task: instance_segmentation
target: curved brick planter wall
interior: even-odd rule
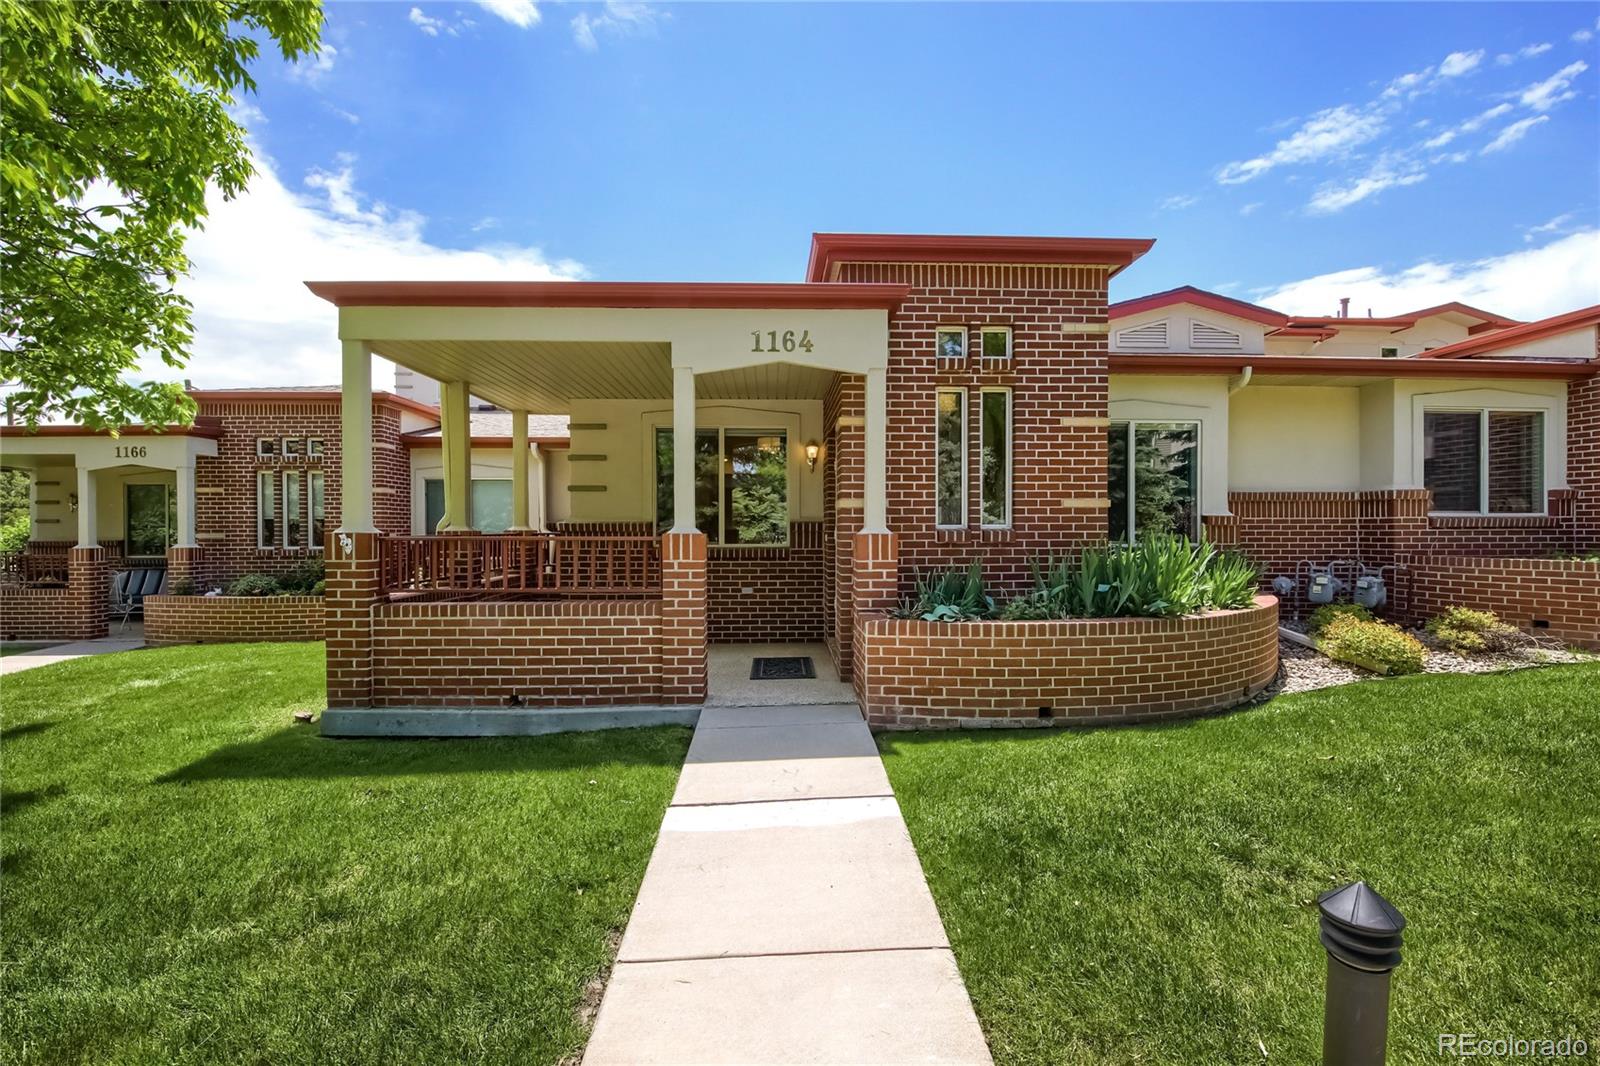
[[[1419,622],[1453,605],[1492,611],[1507,622],[1537,635],[1548,635],[1579,646],[1600,649],[1600,563],[1555,559],[1521,558],[1497,558],[1434,555],[1412,560],[1411,580],[1415,595],[1411,612]]]
[[[146,597],[144,601],[144,629],[146,645],[153,646],[200,643],[317,641],[324,638],[324,598],[315,596],[218,597],[161,595]]]
[[[573,601],[421,601],[381,603],[374,608],[372,631],[372,707],[460,706],[465,707],[629,705],[655,703],[663,700],[661,601]]]
[[[856,691],[871,725],[881,728],[919,728],[1041,725],[1040,707],[1051,708],[1051,722],[1120,722],[1200,714],[1233,706],[1261,690],[1275,678],[1278,666],[1277,599],[1261,595],[1252,608],[1173,619],[1109,619],[951,624],[896,620],[880,615],[865,619],[858,628]]]

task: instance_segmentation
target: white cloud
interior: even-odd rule
[[[1320,186],[1312,196],[1307,208],[1314,214],[1328,214],[1335,213],[1393,187],[1414,185],[1426,179],[1427,175],[1419,166],[1396,156],[1386,155],[1378,159],[1365,175],[1341,182],[1329,182]]]
[[[429,16],[417,7],[411,7],[409,13],[408,18],[410,22],[418,27],[420,31],[429,36],[436,37],[443,31],[455,36],[456,30],[446,20]]]
[[[1535,57],[1551,50],[1553,45],[1547,42],[1543,42],[1522,47],[1511,53],[1502,53],[1496,56],[1496,64],[1504,66],[1509,65],[1519,60]]]
[[[1580,74],[1588,69],[1588,64],[1580,60],[1573,62],[1543,81],[1535,83],[1522,90],[1518,98],[1520,103],[1537,111],[1546,111],[1558,104],[1577,96],[1569,87]]]
[[[288,73],[291,78],[315,85],[333,69],[339,52],[334,45],[324,43],[318,52],[289,66]]]
[[[1396,272],[1369,265],[1285,283],[1261,293],[1257,302],[1293,314],[1328,315],[1342,297],[1351,297],[1354,307],[1371,307],[1378,316],[1395,314],[1456,300],[1522,319],[1538,319],[1600,302],[1600,230],[1588,229],[1540,246],[1486,259],[1451,262],[1426,261]]]
[[[1524,232],[1524,241],[1530,243],[1543,235],[1565,231],[1575,217],[1574,213],[1568,212],[1557,216],[1544,223],[1527,228]]]
[[[356,125],[360,123],[360,119],[359,115],[339,107],[325,100],[322,101],[324,109],[335,116],[347,122],[352,125]]]
[[[1512,104],[1500,103],[1466,120],[1454,127],[1441,132],[1423,143],[1423,147],[1430,150],[1441,148],[1450,143],[1462,134],[1474,132],[1495,119],[1512,111]]]
[[[1163,199],[1157,207],[1161,210],[1182,210],[1197,204],[1201,199],[1197,196],[1186,194],[1176,194]]]
[[[474,280],[479,279],[564,280],[583,276],[580,264],[549,260],[536,247],[502,244],[455,250],[428,242],[424,217],[413,211],[396,211],[371,201],[356,186],[353,157],[342,156],[333,170],[314,170],[307,178],[308,194],[286,187],[270,160],[258,155],[248,191],[230,202],[213,193],[207,198],[210,213],[204,229],[190,234],[187,249],[195,269],[178,287],[194,304],[193,359],[184,373],[202,387],[336,383],[340,377],[336,310],[304,289],[304,280]],[[172,378],[173,371],[150,359],[142,369],[151,378]]]
[[[571,20],[570,24],[575,42],[585,51],[596,51],[599,46],[597,31],[616,36],[623,36],[650,28],[654,23],[657,16],[655,11],[643,3],[607,0],[600,15],[591,16],[586,12],[581,12]]]
[[[1489,144],[1485,145],[1480,154],[1488,154],[1502,151],[1523,139],[1531,129],[1549,120],[1549,115],[1540,115],[1519,120],[1505,127]]]
[[[1257,201],[1244,204],[1239,209],[1240,216],[1248,216],[1253,214],[1263,206],[1263,202]]]
[[[1571,34],[1571,40],[1581,44],[1586,43],[1594,38],[1595,34],[1592,30],[1585,28],[1581,28]]]
[[[494,229],[500,227],[500,219],[494,216],[484,216],[471,225],[470,229],[474,232],[482,232]]]
[[[1469,52],[1451,52],[1436,66],[1428,66],[1419,71],[1404,74],[1391,81],[1381,94],[1381,98],[1391,100],[1401,97],[1415,97],[1438,87],[1441,81],[1462,76],[1476,69],[1481,63],[1486,53],[1482,48]]]
[[[476,0],[479,5],[498,17],[522,29],[530,28],[540,23],[541,17],[537,4],[532,0]]]
[[[1224,184],[1236,184],[1250,181],[1281,165],[1305,163],[1343,155],[1378,136],[1385,127],[1379,116],[1345,105],[1341,105],[1315,114],[1288,137],[1279,141],[1271,152],[1248,160],[1228,163],[1219,172],[1217,180]]]
[[[1481,49],[1471,52],[1454,52],[1450,54],[1440,63],[1438,71],[1439,77],[1444,78],[1458,77],[1468,73],[1478,67],[1485,55],[1485,51]]]

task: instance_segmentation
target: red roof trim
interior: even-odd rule
[[[1288,319],[1282,313],[1257,305],[1191,286],[1182,286],[1113,304],[1108,307],[1108,317],[1113,320],[1169,306],[1191,304],[1234,317],[1270,326],[1283,326]]]
[[[1446,303],[1410,312],[1405,317],[1419,320],[1431,316],[1454,313],[1476,318],[1480,320],[1480,325],[1496,326],[1509,326],[1521,324],[1521,320],[1506,318],[1457,301],[1452,301]]]
[[[1015,236],[972,236],[814,232],[806,275],[809,283],[827,283],[837,265],[844,262],[915,262],[1108,266],[1112,276],[1146,253],[1156,243],[1151,239]]]
[[[228,402],[293,403],[299,401],[338,402],[343,394],[339,388],[274,389],[269,387],[260,389],[189,390],[188,394],[198,402]],[[373,395],[375,401],[436,418],[440,412],[436,407],[384,390],[374,390]]]
[[[1339,375],[1401,378],[1412,377],[1476,377],[1542,379],[1575,379],[1593,375],[1600,370],[1600,363],[1505,360],[1485,360],[1443,364],[1418,360],[1375,357],[1264,355],[1157,354],[1110,353],[1107,365],[1111,373],[1148,374],[1234,374],[1250,366],[1255,374],[1312,375]]]
[[[820,284],[606,282],[416,282],[394,281],[320,282],[305,282],[311,292],[337,306],[557,307],[779,309],[897,309],[909,293],[907,286],[879,284]]]
[[[1420,354],[1417,359],[1457,359],[1537,340],[1590,326],[1600,324],[1600,305],[1595,305],[1563,314],[1476,336]],[[1595,353],[1592,347],[1584,356],[1592,359]]]
[[[223,430],[217,419],[196,419],[194,424],[187,426],[174,424],[161,426],[135,425],[123,427],[116,432],[116,436],[188,436],[219,440],[223,435]],[[0,426],[0,437],[24,438],[40,437],[112,436],[113,430],[95,429],[77,424],[54,424],[34,427],[15,425]]]
[[[1337,335],[1339,331],[1332,328],[1288,326],[1269,331],[1265,336],[1272,337],[1301,338],[1309,338],[1317,340],[1325,340]]]

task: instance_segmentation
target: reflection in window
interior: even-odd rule
[[[277,538],[276,507],[276,480],[272,471],[259,471],[258,475],[257,516],[258,547],[263,548],[275,547]]]
[[[1010,524],[1011,437],[1010,391],[1005,389],[986,389],[981,392],[980,483],[982,525],[989,527],[1003,527]]]
[[[506,531],[511,526],[511,481],[507,479],[472,479],[469,500],[470,527],[481,533],[497,533]],[[424,480],[424,529],[426,533],[438,532],[443,521],[446,507],[443,479],[431,479]]]
[[[1198,538],[1198,424],[1192,423],[1113,422],[1108,433],[1108,494],[1110,501],[1107,535],[1114,541],[1134,539],[1147,532],[1179,533],[1194,538]]]
[[[314,550],[322,550],[325,544],[325,475],[321,472],[314,471],[309,474],[309,493],[311,520],[311,540],[310,547]]]
[[[284,508],[284,547],[293,548],[302,546],[301,534],[302,530],[301,476],[299,471],[285,471],[284,476],[283,494]]]
[[[126,486],[125,528],[125,554],[132,556],[162,556],[174,541],[175,519],[175,498],[166,485],[159,484],[130,484]]]
[[[1432,509],[1439,512],[1507,514],[1532,514],[1545,512],[1543,453],[1544,422],[1542,412],[1478,411],[1424,411],[1423,482],[1432,495]]]
[[[961,389],[940,389],[937,393],[936,422],[936,499],[937,525],[949,527],[965,526],[965,391]]]
[[[788,484],[789,451],[786,432],[779,430],[752,431],[707,429],[695,431],[695,519],[697,528],[707,536],[709,544],[786,545],[789,533]],[[673,430],[662,428],[656,430],[656,524],[659,532],[670,528],[674,519]]]

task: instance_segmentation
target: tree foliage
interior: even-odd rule
[[[11,399],[18,417],[31,425],[54,414],[97,426],[188,421],[192,406],[176,384],[132,384],[122,378],[148,352],[175,369],[186,364],[191,337],[190,305],[174,288],[191,266],[184,252],[185,230],[204,221],[208,184],[230,198],[243,190],[252,171],[243,129],[228,112],[236,91],[256,89],[248,70],[266,37],[289,60],[316,51],[323,18],[318,0],[189,0],[179,3],[0,0],[0,142],[0,292],[0,380],[21,384]]]

